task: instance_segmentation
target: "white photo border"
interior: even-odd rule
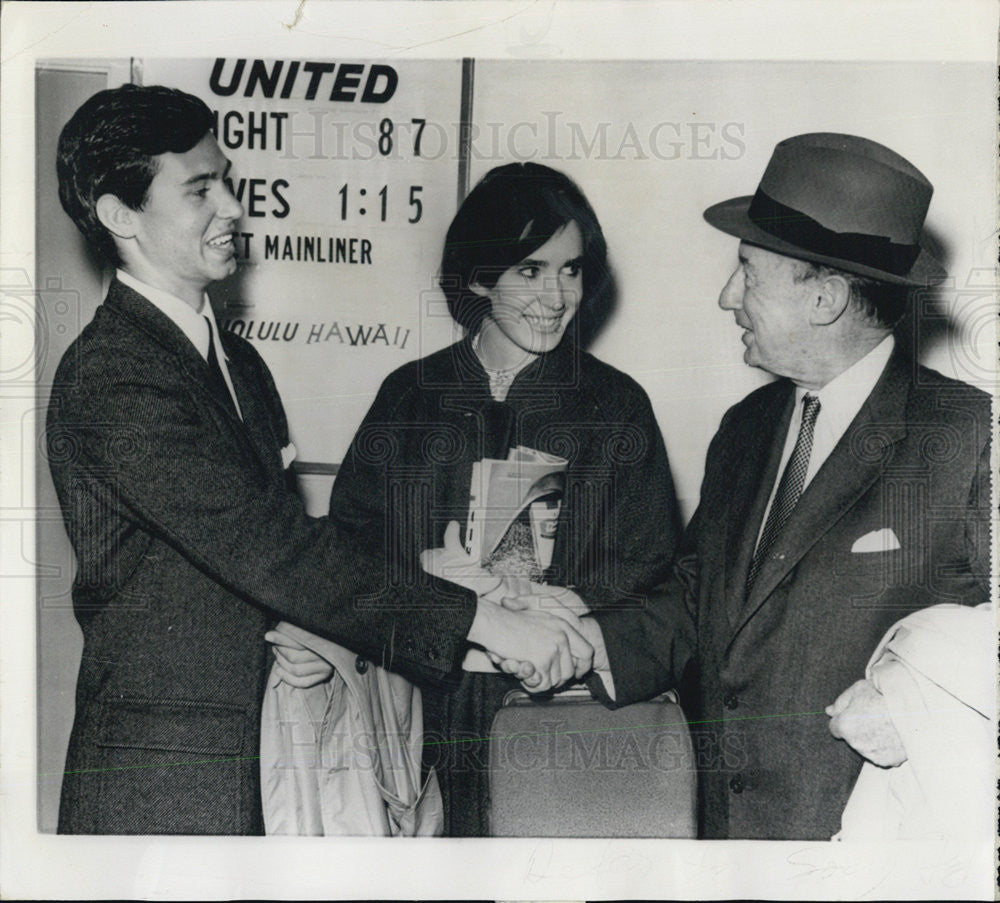
[[[863,848],[825,843],[622,840],[392,840],[350,838],[65,837],[36,833],[36,668],[34,578],[23,574],[22,551],[35,548],[28,487],[12,484],[23,469],[15,442],[4,441],[2,467],[3,542],[0,546],[0,660],[4,669],[0,681],[0,883],[7,898],[534,899],[684,898],[857,899],[993,899],[995,872],[995,838],[983,838],[982,845],[900,844]],[[209,1],[194,3],[5,3],[2,12],[2,100],[3,122],[0,272],[34,272],[34,64],[37,59],[234,55],[408,58],[418,57],[643,59],[996,61],[998,6],[989,0],[712,0],[644,2],[471,2],[329,2]],[[5,390],[0,397],[8,430],[14,430],[35,404],[32,393]]]

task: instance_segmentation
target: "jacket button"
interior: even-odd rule
[[[355,667],[357,672],[361,674],[365,674],[368,669],[368,663],[363,657],[359,656],[356,658]]]
[[[731,791],[735,794],[739,794],[743,792],[744,788],[744,783],[741,775],[738,774],[730,780],[729,784]]]
[[[739,699],[737,695],[732,692],[725,697],[724,702],[727,709],[734,710],[738,708],[739,704]]]

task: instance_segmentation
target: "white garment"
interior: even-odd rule
[[[280,630],[331,663],[336,670],[330,681],[302,690],[270,679],[262,706],[260,763],[262,802],[267,835],[440,836],[443,832],[443,803],[434,771],[421,783],[421,761],[423,741],[422,702],[419,689],[400,676],[364,660],[343,647],[284,622]]]
[[[885,369],[895,347],[895,340],[891,332],[886,338],[861,359],[818,390],[797,387],[795,391],[795,406],[786,435],[780,464],[758,535],[758,540],[762,532],[782,475],[795,447],[803,417],[803,397],[807,394],[820,399],[820,410],[815,423],[813,438],[803,492],[841,439],[871,393]]]
[[[989,603],[974,607],[944,604],[921,610],[899,621],[886,634],[870,660],[866,676],[886,698],[890,716],[904,746],[908,760],[895,768],[882,768],[866,761],[842,815],[842,828],[834,840],[869,841],[904,839],[951,840],[990,837],[995,827],[996,707],[997,630],[995,614]]]

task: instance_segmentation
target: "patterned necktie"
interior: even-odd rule
[[[209,331],[209,341],[207,362],[209,370],[209,386],[216,399],[223,404],[234,417],[238,417],[238,413],[231,393],[223,375],[216,353],[211,325],[206,316],[205,321]]]
[[[815,424],[820,410],[820,401],[816,396],[805,395],[802,400],[804,406],[801,423],[795,446],[783,473],[773,500],[748,573],[746,591],[749,595],[755,580],[778,536],[803,492],[813,440]]]

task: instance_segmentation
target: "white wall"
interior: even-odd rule
[[[995,355],[992,285],[995,256],[994,128],[995,86],[991,67],[956,64],[479,61],[476,65],[474,120],[480,127],[479,151],[492,159],[472,159],[473,180],[495,164],[529,158],[564,170],[580,183],[602,221],[620,286],[618,310],[590,350],[638,379],[650,393],[666,442],[686,518],[697,502],[705,450],[724,410],[767,378],[742,364],[742,347],[732,316],[716,307],[718,293],[735,265],[737,240],[706,225],[701,211],[717,201],[753,192],[777,141],[812,130],[853,133],[884,143],[912,161],[935,185],[927,227],[943,243],[956,290],[942,293],[953,329],[942,337],[940,320],[923,319],[920,358],[943,373],[991,387]],[[593,140],[601,123],[606,124],[606,153]],[[964,288],[970,279],[988,290]]]

